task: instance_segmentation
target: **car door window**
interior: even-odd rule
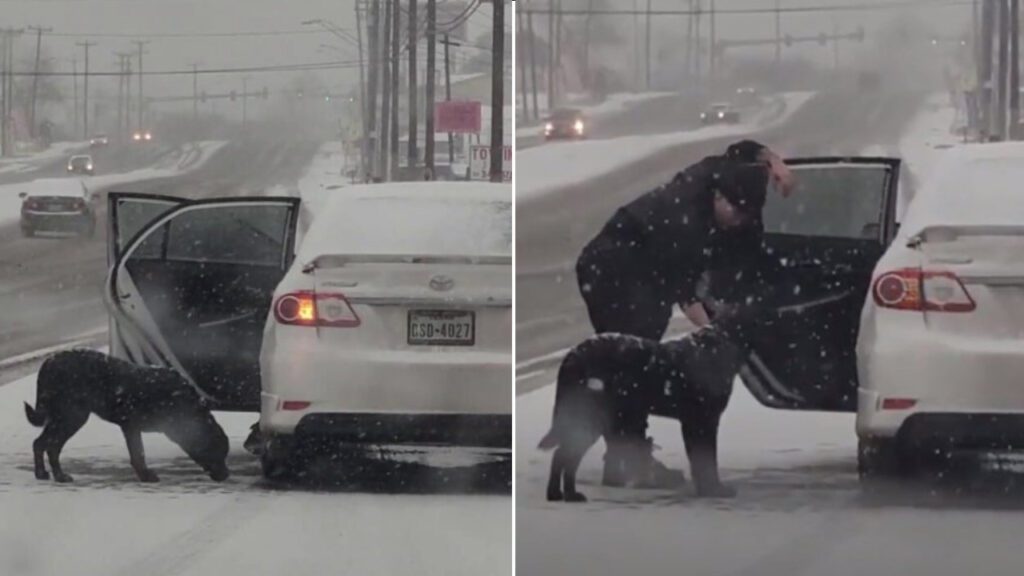
[[[166,258],[172,260],[249,264],[279,267],[283,266],[282,247],[288,236],[288,212],[275,207],[257,206],[240,206],[231,210],[203,211],[194,211],[183,214],[170,223],[167,238]]]
[[[885,167],[851,165],[820,167],[798,167],[794,170],[797,183],[795,190],[788,199],[773,191],[769,195],[764,209],[763,220],[766,233],[789,234],[807,236],[856,239],[861,238],[878,238],[882,227],[883,199],[889,172]]]

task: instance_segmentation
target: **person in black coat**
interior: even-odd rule
[[[709,324],[709,316],[697,296],[697,284],[709,269],[714,251],[728,250],[739,259],[746,259],[761,248],[761,214],[770,179],[787,195],[793,178],[780,157],[761,144],[747,139],[730,146],[724,155],[707,157],[676,175],[673,180],[619,208],[598,234],[584,248],[576,263],[577,282],[595,332],[625,334],[661,341],[668,326],[674,305],[679,305],[689,320],[698,327]],[[621,487],[632,474],[641,486],[675,485],[683,480],[680,472],[670,470],[651,456],[653,445],[646,435],[647,421],[631,423],[625,434],[634,440],[635,449],[646,452],[646,458],[606,452],[603,484]],[[625,462],[649,462],[648,470],[625,470]]]

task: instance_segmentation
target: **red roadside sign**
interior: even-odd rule
[[[482,104],[478,101],[448,101],[436,103],[435,108],[436,132],[467,133],[479,133],[482,128]]]

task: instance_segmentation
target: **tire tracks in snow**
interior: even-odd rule
[[[260,515],[272,500],[268,497],[253,498],[247,494],[238,494],[229,501],[212,510],[190,529],[156,545],[151,552],[135,559],[120,569],[112,572],[112,576],[177,576],[188,573],[209,552],[213,550],[241,528]]]

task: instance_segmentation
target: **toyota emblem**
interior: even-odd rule
[[[429,284],[430,288],[436,291],[440,291],[442,292],[451,290],[454,285],[454,280],[447,276],[439,275],[431,278]]]

